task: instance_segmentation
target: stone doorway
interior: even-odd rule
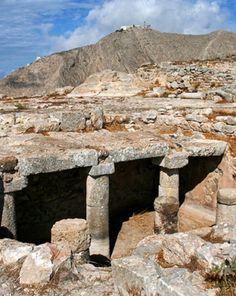
[[[131,216],[141,212],[149,211],[153,211],[153,204],[154,200],[158,195],[159,173],[159,167],[153,164],[151,159],[142,159],[133,161],[117,163],[115,166],[115,173],[110,176],[110,199],[109,203],[110,215],[110,250],[112,251],[119,231],[123,222],[129,219]]]
[[[17,239],[24,242],[41,243],[46,241],[50,241],[50,231],[53,224],[57,221],[67,218],[86,218],[86,180],[88,173],[88,168],[80,168],[60,172],[34,175],[29,176],[27,188],[15,193],[16,213]]]

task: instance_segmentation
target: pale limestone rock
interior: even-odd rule
[[[236,245],[236,225],[232,224],[224,223],[220,223],[220,224],[213,226],[212,229],[211,236],[210,236],[213,241],[224,242],[228,242],[235,243]]]
[[[154,256],[159,253],[162,249],[162,243],[165,238],[165,235],[159,234],[158,235],[154,234],[156,235],[151,235],[146,237],[139,242],[133,252],[133,255],[144,257],[150,257]]]
[[[101,108],[95,108],[93,112],[91,114],[91,121],[92,125],[95,130],[99,130],[103,128],[104,120],[104,116],[103,109]]]
[[[9,265],[18,263],[18,262],[29,254],[33,249],[33,245],[28,244],[19,242],[14,240],[7,239],[3,239],[1,242],[0,247],[0,261],[2,261],[4,265]]]
[[[20,271],[20,277],[19,275],[20,283],[21,284],[30,285],[45,284],[49,282],[52,275],[53,270],[53,266],[52,259],[53,261],[53,256],[52,252],[50,248],[47,244],[43,244],[36,247],[34,249],[26,258],[24,262]]]
[[[173,266],[173,265],[184,266],[190,263],[197,249],[202,246],[205,242],[204,240],[197,236],[192,234],[182,233],[177,233],[170,235],[166,235],[162,242],[162,252],[164,260],[169,264]]]
[[[197,99],[195,100],[199,99],[201,100],[205,98],[206,94],[205,96],[205,93],[200,92],[196,92],[190,93],[185,92],[183,93],[179,96],[183,99]]]
[[[66,247],[70,249],[73,252],[77,253],[88,250],[90,245],[90,237],[86,220],[82,219],[78,219],[74,218],[76,219],[67,219],[61,220],[55,223],[52,228],[51,231],[51,242],[59,246]]]
[[[181,168],[187,165],[188,163],[188,154],[185,152],[173,152],[175,153],[168,154],[163,158],[162,159],[160,158],[153,159],[153,163],[165,168],[172,169],[176,169]]]
[[[66,132],[72,131],[76,131],[85,129],[86,125],[86,122],[84,114],[81,112],[62,112],[61,115],[61,123],[60,127],[62,131],[68,131]]]
[[[157,115],[157,111],[153,110],[151,110],[144,112],[142,115],[142,116],[141,120],[145,123],[149,124],[150,123],[154,123],[156,121]]]
[[[99,165],[95,166],[92,167],[89,172],[89,175],[94,177],[98,176],[109,175],[114,173],[115,171],[115,167],[113,162],[109,162],[111,163],[100,163]]]
[[[222,243],[224,244],[214,243],[216,244],[209,243],[205,243],[205,244],[195,250],[195,254],[198,263],[204,270],[214,268],[212,267],[219,266],[226,261],[226,259],[230,261],[234,261],[236,258],[236,244]]]

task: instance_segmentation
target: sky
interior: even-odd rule
[[[174,32],[188,34],[203,34],[217,30],[226,30],[236,32],[236,0],[90,0],[86,1],[72,0],[0,0],[0,78],[8,74],[12,71],[20,67],[32,62],[38,57],[42,57],[52,53],[82,46],[89,44],[94,43],[106,35],[114,31],[123,25],[136,24],[142,25],[145,23],[150,24],[152,28],[164,32]]]

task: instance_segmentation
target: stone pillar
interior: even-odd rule
[[[185,166],[188,162],[188,157],[186,153],[176,152],[177,153],[170,154],[166,156],[162,159],[154,159],[153,163],[160,166],[160,177],[158,190],[159,196],[155,199],[154,204],[155,214],[154,225],[154,229],[155,233],[169,233],[177,231],[177,216],[179,208],[179,168]]]
[[[1,194],[0,197],[0,207],[1,223],[1,227],[4,227],[4,229],[2,229],[3,232],[3,236],[9,237],[16,238],[16,220],[15,205],[14,194],[12,193],[8,193],[6,194]]]
[[[225,223],[232,224],[236,224],[236,188],[223,188],[218,191],[217,200],[217,207],[216,220],[216,224]]]
[[[87,220],[91,237],[90,254],[99,254],[108,257],[110,256],[109,224],[109,175],[114,173],[114,163],[103,163],[96,166],[92,167],[89,173],[87,180],[87,187],[86,210]]]

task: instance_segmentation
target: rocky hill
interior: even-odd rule
[[[154,63],[158,64],[164,61],[184,61],[220,58],[236,54],[236,33],[220,31],[211,33],[206,35],[185,35],[169,33],[163,33],[151,29],[143,28],[130,28],[127,30],[119,30],[109,35],[102,39],[96,44],[54,54],[36,61],[28,66],[19,69],[9,75],[0,81],[0,92],[8,95],[15,96],[42,94],[48,93],[56,88],[69,85],[73,86],[77,86],[83,82],[87,77],[94,73],[107,69],[130,73],[145,63]]]

